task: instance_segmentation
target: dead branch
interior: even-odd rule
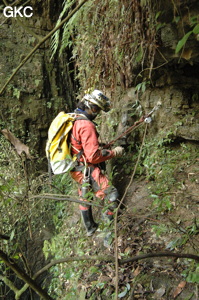
[[[31,287],[41,298],[42,299],[49,300],[53,300],[41,287],[22,270],[11,258],[7,256],[8,255],[1,250],[0,251],[0,257],[7,266],[14,271],[17,276],[17,277],[21,279]]]
[[[32,279],[28,277],[28,278],[34,282],[35,279],[44,272],[51,268],[53,266],[63,263],[77,261],[101,261],[105,262],[114,263],[116,257],[109,255],[105,256],[83,256],[75,257],[71,256],[52,261],[45,266],[37,272],[34,275]],[[199,256],[192,254],[179,253],[165,252],[159,252],[155,253],[149,253],[136,256],[131,258],[120,260],[118,260],[118,264],[121,265],[129,263],[132,263],[141,260],[149,258],[160,257],[168,257],[183,258],[192,259],[198,262],[199,262]],[[6,277],[0,276],[1,281],[2,280],[15,292],[15,299],[20,299],[16,296],[20,297],[20,296],[29,286],[32,287],[29,282],[24,280],[26,283],[19,291],[9,280],[8,282]],[[13,261],[9,259],[9,263],[16,266],[16,265]],[[43,298],[46,299],[52,299],[47,294],[48,298]],[[0,257],[2,258],[1,254],[4,252],[0,251]],[[18,277],[22,279],[19,275]],[[22,271],[20,270],[20,272],[24,272]]]
[[[77,261],[99,261],[114,262],[114,257],[112,256],[107,256],[103,255],[101,256],[83,256],[75,257],[71,256],[56,260],[51,261],[51,262],[37,272],[33,277],[35,279],[41,274],[45,271],[52,267],[53,266],[61,263]]]
[[[50,263],[45,266],[36,273],[34,274],[33,278],[35,279],[41,274],[45,271],[46,271],[53,266],[61,263],[77,261],[102,261],[106,262],[113,263],[115,259],[114,256],[108,255],[107,256],[103,255],[101,256],[80,256],[76,257],[74,256],[70,256],[56,260],[51,261]],[[166,257],[185,258],[192,259],[198,262],[199,262],[199,256],[192,254],[181,253],[163,252],[159,252],[155,253],[149,253],[136,256],[131,258],[120,260],[118,260],[120,266],[121,265],[128,263],[130,263],[141,260],[149,258],[158,257]]]
[[[119,264],[131,263],[137,261],[148,258],[159,257],[168,257],[183,258],[192,259],[198,262],[199,262],[199,257],[198,255],[190,254],[181,253],[163,252],[158,252],[156,253],[149,253],[136,256],[132,258],[121,260],[119,260]]]
[[[53,266],[62,263],[77,261],[102,261],[112,263],[114,263],[115,259],[114,256],[109,255],[105,256],[104,255],[102,256],[80,256],[76,257],[74,256],[70,256],[56,260],[51,261],[50,263],[45,266],[36,273],[34,274],[33,278],[35,279],[44,272],[46,271]],[[181,253],[163,252],[159,252],[155,253],[149,253],[136,256],[131,258],[120,260],[118,260],[120,266],[121,265],[128,263],[132,263],[141,260],[149,258],[158,257],[166,257],[185,258],[192,259],[198,262],[199,262],[199,256],[192,254]]]

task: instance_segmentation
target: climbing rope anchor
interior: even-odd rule
[[[103,148],[108,149],[112,145],[118,140],[122,137],[126,135],[132,131],[136,128],[139,127],[140,124],[144,122],[147,123],[151,123],[152,119],[150,116],[161,107],[162,103],[159,101],[150,112],[146,115],[141,117],[140,120],[136,121],[135,123],[119,136],[115,139],[110,142],[111,143],[106,144]]]

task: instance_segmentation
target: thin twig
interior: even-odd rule
[[[96,206],[102,208],[103,208],[103,206],[98,204],[94,202],[84,201],[64,195],[54,194],[56,195],[52,194],[42,194],[38,195],[34,195],[29,197],[29,201],[31,199],[39,198],[44,199],[48,199],[56,201],[66,201],[73,202],[86,205],[92,206]]]

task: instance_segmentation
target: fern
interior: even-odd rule
[[[64,50],[65,49],[73,44],[73,41],[70,39],[72,38],[73,40],[73,36],[77,35],[78,30],[82,25],[82,23],[85,23],[83,19],[88,17],[88,13],[93,4],[92,0],[90,1],[89,1],[78,11],[70,18],[69,22],[64,25],[64,28],[62,36],[60,49],[59,54],[61,55]]]
[[[51,58],[49,59],[52,59],[57,51],[59,47],[60,43],[60,29],[59,29],[52,35],[50,49],[51,47]],[[58,20],[56,24],[56,28],[59,25],[64,15],[71,7],[76,1],[74,0],[64,0],[63,5],[63,9],[59,16]]]
[[[60,30],[57,30],[53,35],[51,39],[51,46],[50,44],[51,51],[51,55],[50,60],[53,58],[58,48],[59,44],[59,40]],[[57,26],[60,22],[58,23],[57,21]]]
[[[73,34],[75,30],[75,28],[78,23],[78,12],[69,20],[70,21],[63,26],[63,31],[62,36],[60,49],[59,54],[61,55],[64,50],[66,47],[70,47],[72,44],[71,37]]]

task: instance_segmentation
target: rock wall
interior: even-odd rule
[[[139,119],[140,114],[145,114],[152,110],[160,102],[161,107],[152,117],[153,121],[150,125],[150,129],[149,134],[164,137],[170,136],[173,140],[182,140],[199,141],[199,81],[198,77],[199,61],[199,54],[198,50],[199,40],[198,16],[199,10],[199,2],[194,0],[172,1],[168,0],[164,1],[159,1],[156,8],[160,15],[157,17],[159,29],[156,36],[156,48],[149,81],[148,75],[150,69],[146,66],[136,66],[127,77],[136,78],[134,87],[130,87],[123,91],[122,86],[118,87],[113,99],[114,112],[110,115],[110,119],[109,123],[114,125],[114,128],[118,135],[137,120]],[[111,139],[112,133],[108,131],[104,121],[103,124],[103,134],[107,139]],[[180,51],[175,51],[180,39],[182,42],[182,47]],[[124,139],[121,143],[128,144],[131,138]],[[183,41],[182,40],[188,33],[188,38]],[[143,1],[143,5],[147,5],[148,1]],[[135,134],[134,138],[139,138]]]
[[[74,94],[74,88],[69,74],[67,54],[63,55],[61,59],[56,59],[50,60],[51,53],[50,50],[50,42],[48,39],[35,53],[16,74],[6,88],[4,93],[0,95],[1,113],[1,129],[6,128],[10,130],[25,143],[30,145],[32,150],[36,150],[39,154],[43,154],[47,135],[47,130],[52,117],[61,109],[65,108],[66,106],[71,107]],[[35,45],[53,29],[56,23],[61,8],[61,4],[53,1],[36,1],[31,4],[34,9],[34,16],[29,18],[5,18],[1,11],[1,18],[0,35],[1,39],[0,46],[0,56],[1,60],[0,67],[0,88],[2,88],[13,72],[27,55],[31,52]]]
[[[149,113],[156,105],[159,109],[152,114],[152,122],[150,125],[150,135],[158,135],[162,137],[166,137],[170,136],[173,140],[182,140],[199,141],[199,91],[198,86],[193,84],[196,78],[192,78],[192,84],[188,85],[186,80],[181,79],[182,81],[180,85],[176,84],[147,89],[147,91],[140,96],[139,101],[141,104],[142,115]],[[127,108],[123,113],[123,118],[126,122],[130,121],[130,125],[135,121],[135,117],[131,122],[129,117],[124,118],[125,114],[132,114],[133,108],[132,108],[135,103],[134,99],[138,99],[134,88],[128,90],[124,98],[127,104]],[[139,115],[137,113],[137,120],[139,119]],[[132,106],[128,105],[132,102]]]

